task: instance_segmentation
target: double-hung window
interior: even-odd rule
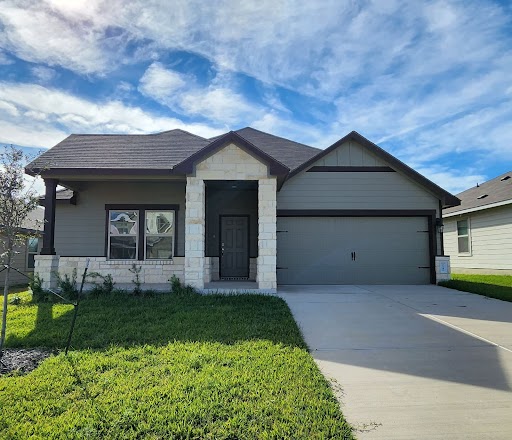
[[[458,254],[471,254],[470,231],[470,226],[468,218],[467,219],[457,221],[457,228],[458,250]]]
[[[29,237],[27,241],[27,269],[34,269],[35,265],[35,257],[38,253],[39,238],[37,237]]]
[[[156,259],[161,260],[170,259],[174,256],[176,226],[175,221],[175,214],[177,207],[164,205],[159,205],[155,209],[141,205],[134,209],[119,209],[116,204],[116,209],[111,209],[107,205],[108,219],[108,232],[107,253],[108,259],[139,260],[149,260]]]

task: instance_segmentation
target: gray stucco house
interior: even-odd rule
[[[446,249],[451,258],[451,266],[454,273],[512,274],[512,170],[486,182],[469,189],[457,195],[461,202],[459,206],[444,209],[444,237]]]
[[[46,185],[45,203],[46,215],[43,249],[36,259],[36,270],[48,285],[54,283],[52,271],[67,272],[77,268],[81,271],[88,256],[93,271],[112,274],[118,283],[129,283],[134,275],[127,270],[135,263],[142,268],[141,277],[146,284],[166,283],[173,274],[199,289],[214,288],[217,280],[238,282],[248,280],[260,291],[275,292],[278,284],[412,284],[435,283],[440,276],[439,265],[444,258],[439,228],[443,208],[457,205],[459,200],[356,132],[351,132],[328,148],[321,150],[250,128],[244,128],[209,140],[179,129],[148,135],[71,135],[27,166],[27,174],[41,173]],[[57,184],[66,187],[66,191],[56,192]]]

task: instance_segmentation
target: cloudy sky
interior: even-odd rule
[[[149,133],[178,128],[208,137],[233,129],[250,126],[324,149],[354,129],[447,189],[455,193],[512,169],[512,3],[508,1],[402,1],[398,0],[350,1],[234,0],[230,1],[162,0],[0,0],[0,143],[48,149],[71,133]]]

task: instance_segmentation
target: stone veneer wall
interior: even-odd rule
[[[258,200],[258,251],[256,280],[257,280],[259,289],[272,290],[277,290],[276,262],[277,252],[277,220],[276,213],[277,203],[276,199],[277,189],[277,182],[275,178],[271,179],[259,179]]]
[[[275,176],[269,176],[267,166],[247,152],[233,144],[229,144],[196,165],[195,176],[187,176],[185,226],[185,282],[199,289],[204,288],[204,283],[211,280],[212,263],[205,255],[205,187],[204,180],[258,180],[258,233],[258,255],[256,273],[259,288],[268,291],[276,291],[277,287],[276,274],[276,253],[277,249],[276,230],[276,201],[277,185]],[[207,273],[204,269],[207,264]]]
[[[87,258],[89,261],[88,273],[95,272],[105,276],[111,274],[116,284],[131,284],[134,277],[133,273],[129,271],[133,264],[141,267],[142,269],[139,275],[142,283],[153,284],[168,284],[171,277],[175,275],[183,281],[184,279],[184,257],[176,257],[172,260],[147,260],[143,261],[123,260],[108,260],[104,257],[65,257],[42,255],[35,256],[35,271],[43,280],[43,288],[56,288],[56,278],[55,273],[57,272],[62,276],[67,274],[71,276],[75,268],[77,271],[77,279],[81,282],[81,277],[86,265]]]

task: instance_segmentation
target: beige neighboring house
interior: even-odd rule
[[[11,266],[28,275],[33,274],[35,262],[35,257],[40,251],[42,244],[42,235],[44,216],[44,209],[39,207],[32,211],[24,223],[23,228],[26,232],[35,236],[27,238],[23,246],[16,246],[15,253]],[[28,284],[28,279],[14,270],[10,274],[10,285],[24,284]],[[6,271],[0,272],[0,286],[3,286]],[[0,260],[0,270],[4,268],[3,256]],[[2,247],[3,243],[0,241],[0,255],[5,251]]]
[[[461,202],[459,206],[448,208],[443,211],[445,252],[450,256],[452,273],[512,274],[512,170],[484,183],[469,189],[457,195]]]
[[[442,208],[457,205],[459,200],[356,132],[351,132],[326,149],[319,149],[248,127],[209,139],[178,129],[150,135],[71,135],[27,166],[27,173],[40,173],[46,183],[44,245],[36,260],[36,270],[48,286],[55,283],[54,273],[82,272],[88,258],[90,271],[112,275],[117,284],[131,283],[134,276],[130,271],[133,264],[141,268],[140,278],[147,289],[167,284],[172,274],[199,289],[253,290],[276,293],[278,284],[427,284],[449,275],[440,273],[442,251],[439,227]],[[68,191],[56,191],[57,185],[63,185]]]

